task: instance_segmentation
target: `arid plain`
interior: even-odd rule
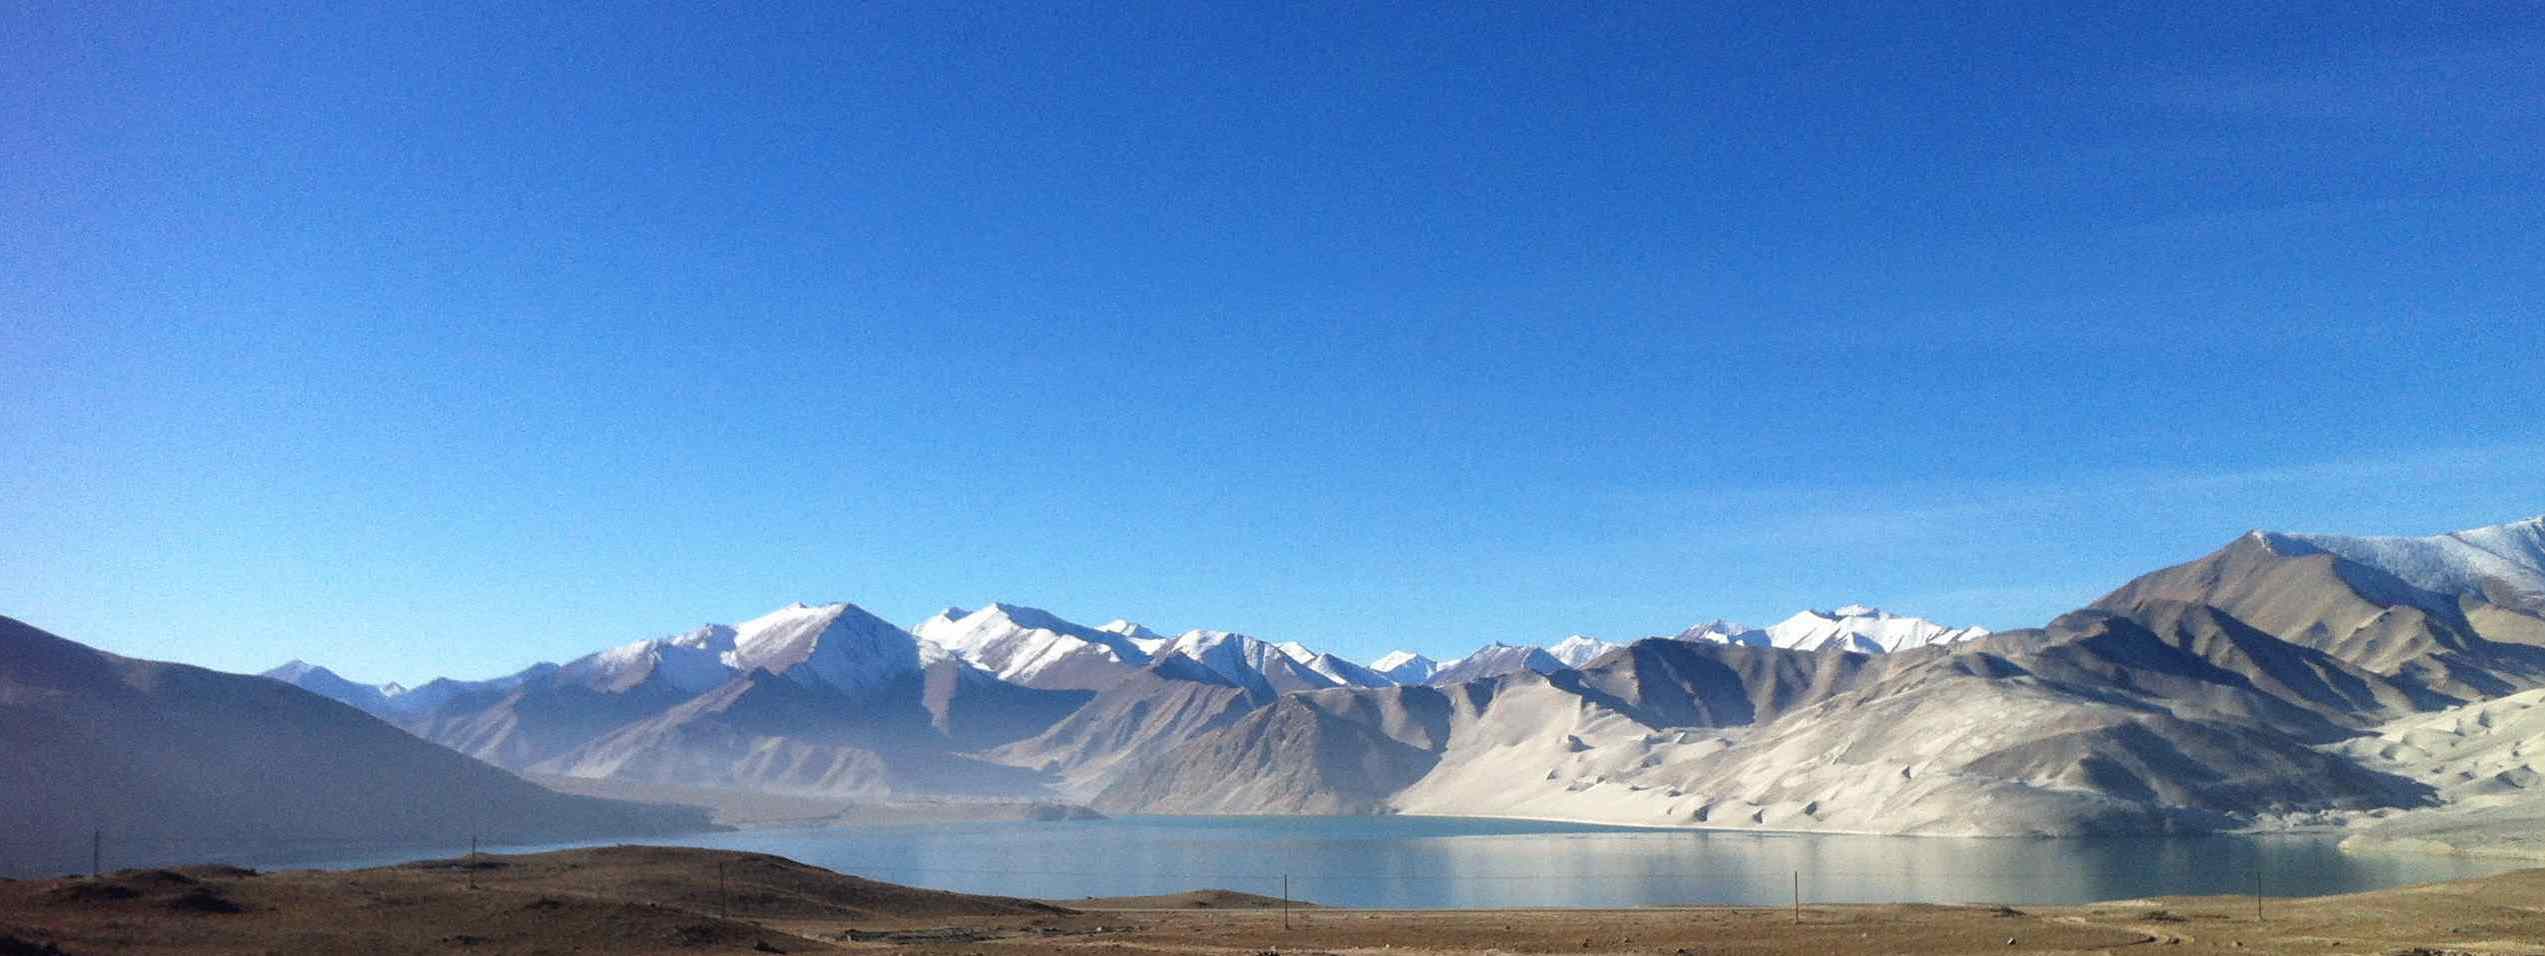
[[[2038,908],[1931,905],[1387,911],[1325,908],[1207,889],[1163,897],[1039,901],[945,893],[865,880],[766,855],[676,848],[615,847],[517,856],[490,855],[355,871],[254,871],[212,866],[0,883],[0,954],[491,953],[718,953],[874,950],[928,954],[1061,952],[1126,954],[1401,953],[1837,954],[2104,953],[2154,947],[2247,953],[2489,954],[2545,952],[2545,869],[2355,895],[2257,901],[2249,897],[2166,898]]]

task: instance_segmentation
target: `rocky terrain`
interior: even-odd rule
[[[1208,629],[1168,637],[1122,619],[1093,628],[1015,604],[948,610],[906,632],[849,605],[798,606],[728,628],[711,626],[445,692],[422,707],[397,688],[362,686],[300,663],[275,675],[348,700],[425,737],[505,767],[559,777],[880,801],[908,797],[1083,802],[1112,813],[1426,813],[1547,817],[1633,824],[1931,834],[2050,834],[2176,832],[2319,823],[2394,829],[2450,813],[2517,814],[2536,782],[2519,729],[2501,741],[2421,753],[2413,720],[2525,726],[2500,713],[2545,678],[2545,518],[2424,539],[2251,532],[2198,559],[2147,574],[2047,626],[1993,634],[1855,605],[1802,613],[1765,629],[1719,621],[1622,644],[1577,634],[1550,647],[1496,642],[1448,662],[1401,651],[1361,666],[1301,645]]]

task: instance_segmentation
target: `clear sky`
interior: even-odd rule
[[[1449,656],[1491,639],[1622,638],[1861,600],[1958,624],[2029,626],[2250,528],[2419,534],[2545,513],[2545,16],[2524,5],[1670,5],[1595,13],[1535,5],[867,5],[258,5],[35,3],[0,18],[0,612],[117,652],[249,671],[303,656],[367,680],[483,675],[798,601],[852,600],[906,625],[944,605],[1009,599],[1075,618],[1238,629],[1367,658],[1397,645]]]

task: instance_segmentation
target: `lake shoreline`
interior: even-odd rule
[[[2064,905],[2148,896],[2248,891],[2255,873],[2268,873],[2270,896],[2318,895],[2479,876],[2514,869],[2524,861],[2415,854],[2353,854],[2340,849],[2335,835],[2287,833],[2185,837],[1893,839],[1887,836],[1617,827],[1608,824],[1416,815],[1341,817],[1137,817],[1049,822],[1017,821],[763,827],[636,841],[648,845],[766,853],[861,876],[951,891],[1035,898],[1156,895],[1207,886],[1277,895],[1286,874],[1296,897],[1346,907],[1418,910],[1492,908],[1643,908],[1655,906],[1777,905],[1790,902],[1798,881],[1806,903],[2021,903]],[[255,865],[338,870],[407,862],[411,852],[244,862]],[[501,852],[535,852],[594,845],[590,842],[486,848]]]

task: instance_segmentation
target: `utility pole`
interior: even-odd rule
[[[2264,898],[2263,861],[2262,848],[2257,846],[2253,874],[2254,909],[2256,922],[2261,924],[2264,920]]]
[[[102,875],[102,852],[103,830],[99,828],[92,831],[92,879]]]
[[[717,865],[719,882],[719,916],[729,918],[730,914],[729,897],[727,882],[727,870],[725,861],[719,860]]]
[[[1282,878],[1282,911],[1283,929],[1286,931],[1290,929],[1290,880],[1289,875],[1285,873]]]

